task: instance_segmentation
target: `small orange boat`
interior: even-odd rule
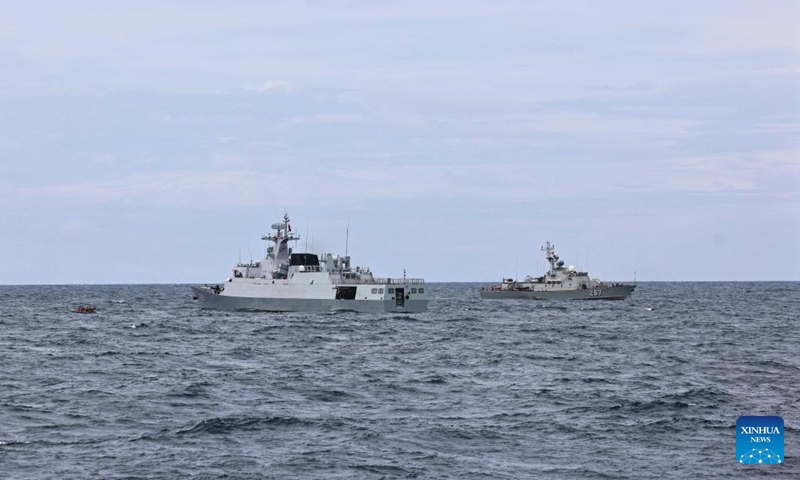
[[[93,305],[81,305],[83,306],[78,306],[73,309],[73,312],[78,313],[96,313],[96,307]]]

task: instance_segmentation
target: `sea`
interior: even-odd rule
[[[430,311],[421,314],[295,313],[224,312],[199,309],[187,285],[96,285],[0,286],[0,479],[217,479],[529,479],[800,478],[800,282],[640,282],[630,298],[623,301],[570,301],[481,300],[477,291],[486,284],[430,283]],[[785,459],[780,465],[742,465],[736,459],[736,421],[741,416],[781,416],[785,423]],[[72,307],[94,303],[97,314],[76,314]]]

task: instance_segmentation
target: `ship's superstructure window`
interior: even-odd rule
[[[425,293],[424,292],[424,288],[419,288],[418,291],[421,294]]]
[[[417,292],[417,288],[411,288],[411,292],[412,294],[416,294]]]
[[[337,287],[335,297],[338,300],[354,300],[357,292],[357,287],[351,286],[341,286]]]
[[[372,294],[376,294],[377,292],[377,288],[372,288],[371,291]]]
[[[382,288],[381,287],[378,291],[379,294],[383,294],[384,293],[384,289]]]
[[[318,256],[316,254],[304,253],[292,253],[290,259],[290,266],[298,266],[302,265],[307,266],[318,266],[320,265]]]
[[[395,293],[395,289],[393,288],[388,288],[388,292],[386,293],[393,294]]]

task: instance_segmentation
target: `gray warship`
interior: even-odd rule
[[[523,299],[546,300],[550,299],[561,300],[624,300],[636,289],[636,283],[605,283],[598,279],[590,279],[588,272],[577,271],[573,266],[564,267],[564,261],[559,258],[555,251],[555,246],[548,241],[542,248],[550,265],[550,269],[543,275],[539,277],[528,276],[522,281],[517,281],[513,279],[503,279],[502,284],[481,288],[480,297],[484,299]]]
[[[289,245],[289,241],[297,241],[300,237],[292,233],[288,215],[284,214],[283,221],[272,225],[274,232],[260,238],[273,244],[267,248],[265,257],[260,262],[238,263],[233,269],[232,276],[218,285],[191,285],[194,299],[198,300],[202,308],[226,310],[243,310],[281,312],[320,312],[337,311],[413,313],[427,311],[428,297],[424,280],[404,278],[379,278],[374,276],[368,267],[352,267],[349,255],[340,256],[328,253],[321,256],[311,253],[295,253]]]

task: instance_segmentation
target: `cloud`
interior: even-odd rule
[[[788,133],[797,135],[800,139],[800,119],[787,119],[783,121],[777,120],[770,122],[757,122],[750,128],[744,131],[743,133],[757,135],[762,134],[779,133],[783,134]]]
[[[325,113],[327,114],[295,115],[287,118],[279,122],[283,125],[298,125],[321,124],[354,123],[362,120],[362,115],[357,113]]]
[[[250,89],[259,93],[272,92],[289,92],[293,91],[297,88],[289,82],[285,81],[272,80],[270,81],[265,81],[260,85]]]
[[[796,75],[800,74],[800,66],[794,66],[790,67],[782,67],[770,68],[754,70],[750,73],[758,74],[775,75]]]
[[[118,177],[68,183],[19,187],[5,186],[6,195],[32,200],[75,201],[102,204],[117,202],[185,207],[218,206],[257,206],[276,194],[287,204],[309,206],[335,198],[337,202],[355,202],[379,199],[464,199],[494,201],[522,201],[556,199],[588,199],[627,192],[665,195],[695,193],[760,196],[765,198],[792,197],[800,177],[800,150],[747,155],[678,157],[649,162],[589,163],[560,162],[550,163],[513,163],[500,161],[468,165],[417,165],[372,163],[368,161],[350,167],[336,166],[297,170],[286,166],[277,166],[271,171],[224,168],[244,164],[236,159],[218,161],[219,171],[175,171],[136,173]]]
[[[662,238],[712,237],[724,220],[749,232],[780,231],[798,206],[800,117],[798,3],[776,0],[767,7],[753,2],[720,0],[680,5],[632,1],[496,2],[453,0],[432,3],[371,1],[198,3],[139,2],[135,5],[79,1],[71,3],[8,3],[0,8],[0,125],[0,197],[5,202],[0,221],[33,229],[69,218],[77,234],[89,230],[79,221],[96,216],[100,226],[144,212],[161,222],[140,221],[154,245],[169,242],[158,223],[186,232],[196,226],[175,224],[193,217],[201,226],[211,210],[231,225],[253,223],[251,213],[273,205],[327,214],[353,210],[391,224],[425,221],[450,227],[442,244],[435,239],[419,248],[447,251],[448,238],[462,238],[464,251],[481,252],[486,248],[463,232],[498,218],[509,225],[542,222],[572,238],[612,238],[612,230],[627,232],[624,240],[663,252]],[[790,258],[797,258],[794,237],[774,236]],[[444,261],[423,251],[413,257],[423,265]],[[34,235],[5,228],[23,247]],[[376,239],[376,254],[392,241],[409,243],[400,237]],[[597,226],[592,235],[575,233],[586,224]],[[105,228],[98,233],[114,238],[119,229]],[[405,220],[386,213],[406,209]]]

